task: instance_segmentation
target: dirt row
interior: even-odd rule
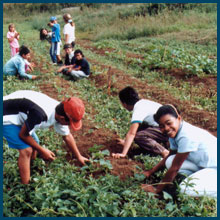
[[[217,134],[217,116],[211,114],[207,112],[191,107],[191,103],[187,102],[182,102],[173,98],[167,91],[160,90],[160,89],[147,84],[147,82],[143,82],[134,77],[131,76],[116,68],[112,67],[111,70],[111,75],[114,76],[114,81],[111,85],[111,95],[117,96],[119,91],[128,85],[135,87],[143,98],[148,98],[147,96],[151,97],[154,100],[161,103],[175,103],[181,111],[184,118],[188,121],[201,127],[205,128],[210,131],[215,135]],[[83,118],[83,126],[81,130],[76,132],[72,132],[78,147],[83,156],[89,157],[90,155],[88,149],[95,144],[99,145],[103,145],[103,150],[107,149],[111,152],[121,152],[122,147],[116,143],[117,134],[105,128],[97,129],[94,123],[86,118]],[[62,88],[68,96],[76,95],[77,90],[74,86],[74,83],[58,75],[54,77],[53,83],[45,83],[39,84],[39,87],[42,92],[56,99],[60,95],[55,87]],[[113,168],[111,173],[118,176],[122,179],[125,179],[126,177],[134,175],[135,171],[137,173],[136,166],[142,167],[143,165],[132,160],[126,158],[115,160],[110,157],[106,159],[111,161]],[[107,75],[102,74],[98,75],[92,74],[89,79],[94,81],[97,88],[103,88],[107,92],[108,79]],[[96,65],[100,68],[109,68],[109,66],[101,64],[95,60],[89,59],[88,60],[92,65]],[[90,106],[90,114],[94,115],[98,113],[93,109],[91,109],[91,105],[84,98],[85,107]],[[37,65],[41,72],[46,74],[49,71],[43,68],[42,61]],[[129,151],[130,158],[133,154],[133,152],[138,153],[136,148]],[[95,177],[97,177],[104,174],[98,172],[91,174]],[[68,153],[66,158],[71,161],[72,157]],[[95,49],[98,54],[99,50]],[[85,46],[85,44],[81,46]]]
[[[181,113],[184,119],[185,120],[197,126],[205,129],[209,131],[214,135],[217,136],[217,113],[210,112],[193,107],[193,102],[179,100],[173,97],[169,92],[148,84],[147,81],[140,80],[127,74],[121,70],[111,67],[111,75],[116,79],[114,83],[111,84],[112,91],[119,91],[128,85],[132,86],[137,89],[141,97],[153,100],[162,104],[170,103],[176,105]],[[198,85],[199,83],[203,85],[203,89],[204,93],[212,95],[213,91],[217,91],[217,83],[216,78],[212,76],[204,78],[199,78],[195,76],[191,78],[187,78],[182,71],[178,70],[171,71],[166,71],[171,75],[172,75],[178,79],[184,79],[189,81],[193,85]],[[108,80],[108,76],[104,74],[94,75],[91,75],[90,79],[94,80],[97,87],[103,88],[107,90]],[[80,41],[76,43],[78,43],[83,47],[103,56],[105,56],[105,53],[103,49],[98,49],[92,46],[90,41]],[[102,68],[108,69],[110,67],[95,60],[87,58],[92,65],[96,65]],[[117,92],[112,92],[112,95],[117,95]]]
[[[82,129],[76,132],[71,131],[71,132],[75,139],[79,150],[83,156],[90,157],[89,148],[95,144],[99,145],[103,145],[103,149],[102,147],[101,150],[108,149],[110,153],[115,152],[122,152],[122,146],[118,145],[116,139],[118,135],[108,129],[104,128],[97,129],[94,123],[84,117]],[[111,161],[113,168],[111,171],[112,174],[118,176],[123,180],[129,176],[133,176],[137,172],[136,166],[142,167],[144,166],[140,163],[130,160],[126,158],[120,159],[114,159],[114,161],[112,157],[106,158],[106,159]],[[76,90],[73,83],[57,75],[54,79],[54,83],[55,81],[57,86],[63,89],[64,92],[70,96],[76,95]],[[58,95],[58,91],[53,84],[44,83],[39,85],[40,90],[45,94],[53,98],[57,99]],[[96,178],[100,175],[105,174],[101,171],[97,171],[91,174]],[[72,157],[71,154],[67,153],[66,157],[68,161],[72,161]],[[87,106],[92,106],[86,101],[88,100],[83,99],[84,105],[87,110]],[[97,113],[93,109],[89,113],[94,115]],[[129,155],[133,155],[132,150],[129,153]],[[80,165],[76,162],[75,163],[76,165]]]

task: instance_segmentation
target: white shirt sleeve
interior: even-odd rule
[[[55,131],[61,135],[64,136],[69,135],[70,131],[68,126],[65,126],[58,123],[55,123],[54,126]]]

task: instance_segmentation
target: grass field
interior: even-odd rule
[[[194,198],[181,194],[175,202],[170,195],[165,192],[163,201],[155,198],[153,194],[145,193],[139,186],[143,183],[154,183],[160,181],[165,172],[159,172],[150,179],[145,181],[141,172],[157,164],[160,158],[143,155],[132,156],[138,146],[133,146],[127,158],[114,161],[110,155],[113,152],[120,152],[121,148],[116,142],[117,137],[124,137],[128,129],[131,115],[121,106],[117,94],[123,88],[129,85],[135,87],[142,97],[164,104],[169,103],[177,105],[184,119],[189,122],[207,130],[217,137],[217,4],[186,4],[182,9],[172,8],[162,3],[158,11],[149,11],[146,4],[100,4],[87,7],[82,4],[76,8],[68,9],[72,15],[76,26],[76,44],[75,49],[82,49],[91,66],[91,77],[73,83],[68,77],[56,75],[57,67],[51,65],[49,54],[49,43],[39,41],[39,29],[46,26],[51,15],[56,15],[61,26],[65,25],[62,19],[64,11],[40,12],[36,8],[30,13],[32,9],[31,4],[26,4],[24,10],[15,10],[12,19],[5,6],[3,17],[3,65],[10,57],[10,51],[6,36],[9,23],[15,23],[17,31],[21,34],[19,43],[30,47],[32,55],[32,61],[37,65],[33,73],[41,77],[35,81],[21,81],[13,77],[3,77],[3,95],[19,90],[28,89],[42,92],[60,101],[65,97],[78,96],[85,102],[86,112],[83,122],[83,128],[73,134],[80,152],[85,156],[90,157],[92,164],[81,167],[77,166],[74,156],[67,152],[60,136],[50,129],[38,132],[41,145],[55,152],[57,159],[51,163],[44,161],[39,157],[33,162],[31,172],[31,183],[27,186],[20,184],[20,178],[17,165],[18,152],[8,148],[7,143],[3,141],[3,213],[5,217],[147,217],[217,217],[217,200],[205,197],[201,198]],[[109,72],[111,76],[111,86],[108,90],[108,76]]]

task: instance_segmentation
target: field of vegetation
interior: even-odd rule
[[[117,145],[116,138],[123,138],[128,130],[131,115],[120,104],[118,93],[121,89],[129,85],[137,89],[142,98],[146,98],[164,104],[171,103],[177,106],[185,120],[209,131],[217,137],[217,4],[114,4],[38,4],[4,4],[3,17],[3,65],[10,57],[10,51],[8,42],[6,38],[9,23],[14,23],[20,35],[20,45],[24,44],[31,49],[32,62],[36,64],[34,74],[41,77],[35,81],[21,81],[14,77],[3,77],[3,96],[18,90],[28,89],[42,92],[60,101],[66,97],[75,96],[79,97],[85,102],[86,110],[82,130],[72,133],[75,139],[80,152],[91,160],[90,164],[80,167],[72,154],[66,151],[62,138],[51,129],[37,132],[40,139],[41,145],[56,153],[56,161],[48,162],[38,158],[32,163],[31,172],[31,181],[29,185],[21,185],[17,164],[18,152],[9,148],[5,140],[3,140],[3,216],[8,217],[185,217],[217,217],[217,200],[205,197],[199,198],[194,198],[181,194],[175,200],[165,191],[163,199],[155,198],[153,194],[144,192],[139,186],[143,183],[154,183],[160,181],[165,171],[158,173],[146,180],[141,172],[155,165],[162,158],[139,154],[137,146],[133,145],[130,150],[127,158],[113,160],[111,152],[121,152],[121,146]],[[92,75],[88,78],[74,82],[67,77],[56,74],[58,67],[51,64],[49,53],[49,43],[39,41],[39,29],[47,26],[50,16],[55,15],[62,28],[64,24],[62,15],[67,12],[71,14],[76,25],[76,44],[75,49],[81,49],[90,63]]]

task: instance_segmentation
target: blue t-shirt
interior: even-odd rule
[[[32,75],[26,73],[25,70],[25,61],[23,57],[22,57],[18,54],[16,55],[9,60],[7,62],[4,66],[3,69],[3,74],[6,75],[15,75],[19,74],[20,76],[25,78],[32,79]]]
[[[170,146],[171,150],[177,150],[178,153],[183,153],[190,152],[188,158],[186,159],[194,163],[198,166],[202,168],[215,167],[217,167],[217,138],[205,130],[192,125],[184,121],[180,124],[180,128],[175,138],[169,138]]]
[[[53,24],[52,29],[52,37],[51,41],[54,42],[60,42],[61,39],[60,34],[60,25],[56,23],[57,24]]]

